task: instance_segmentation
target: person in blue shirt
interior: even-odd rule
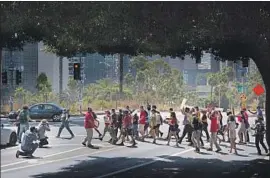
[[[37,129],[35,127],[31,127],[29,131],[28,129],[24,134],[22,138],[21,148],[21,152],[19,149],[16,153],[16,158],[19,158],[20,154],[22,156],[26,156],[33,157],[33,154],[38,147],[38,143],[37,142],[38,138],[37,133]]]
[[[260,107],[261,106],[257,106],[257,108],[256,112],[250,112],[252,111],[248,110],[251,114],[256,114],[257,115],[257,119],[259,119],[264,120],[263,113]]]

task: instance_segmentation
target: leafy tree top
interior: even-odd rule
[[[265,50],[269,50],[270,28],[270,3],[266,2],[149,2],[34,2],[1,2],[2,18],[1,27],[4,27],[1,32],[1,47],[9,47],[20,46],[23,42],[34,40],[38,41],[43,40],[52,51],[62,56],[70,56],[79,53],[86,53],[97,52],[106,54],[111,53],[122,53],[134,55],[143,53],[146,55],[156,54],[174,56],[183,56],[190,53],[194,58],[199,58],[203,50],[207,50],[223,60],[236,60],[240,59],[245,60],[249,58],[257,59]]]

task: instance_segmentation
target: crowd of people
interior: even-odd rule
[[[183,123],[184,127],[182,134],[180,136],[180,124],[175,112],[170,107],[170,116],[163,119],[160,113],[155,105],[151,106],[149,104],[145,110],[142,105],[139,112],[135,111],[132,112],[128,106],[127,106],[125,110],[119,110],[118,115],[114,109],[106,112],[104,119],[105,127],[102,135],[97,129],[99,122],[95,114],[90,107],[85,117],[85,127],[87,134],[87,136],[82,144],[89,147],[94,147],[91,143],[93,132],[93,128],[97,130],[100,136],[100,140],[102,140],[107,132],[109,133],[111,138],[109,142],[115,145],[120,140],[120,145],[124,145],[125,139],[128,141],[130,136],[133,146],[137,144],[136,140],[143,142],[147,136],[153,139],[153,143],[155,144],[158,138],[164,136],[160,129],[161,124],[168,124],[169,128],[167,136],[165,139],[167,140],[167,145],[170,145],[172,135],[176,140],[176,146],[180,145],[187,134],[187,142],[190,142],[189,146],[194,146],[196,152],[200,152],[201,147],[205,146],[202,138],[203,134],[201,133],[205,132],[207,140],[205,141],[210,142],[210,146],[207,150],[212,152],[214,144],[217,152],[221,151],[220,142],[225,141],[230,142],[230,152],[234,151],[237,155],[236,141],[239,136],[239,144],[247,144],[250,140],[250,129],[255,130],[255,144],[259,155],[262,155],[260,143],[266,154],[270,152],[269,151],[264,143],[265,128],[263,115],[260,107],[257,108],[257,112],[251,114],[257,114],[257,118],[253,127],[251,127],[248,118],[247,109],[242,109],[239,114],[234,114],[233,111],[227,110],[227,120],[226,124],[223,124],[223,116],[221,112],[214,109],[216,108],[210,108],[206,110],[201,110],[197,107],[191,108],[187,107],[181,110],[184,117]],[[208,128],[208,122],[210,119],[210,128]],[[227,140],[224,139],[227,135]]]
[[[109,143],[113,144],[124,145],[125,141],[130,141],[134,147],[138,141],[144,142],[146,137],[153,139],[153,144],[156,144],[158,137],[167,140],[167,145],[170,145],[172,136],[175,138],[175,143],[177,147],[182,143],[183,139],[187,136],[187,141],[189,145],[194,147],[196,152],[200,152],[200,149],[204,146],[204,142],[202,138],[204,132],[206,136],[206,141],[210,143],[210,147],[206,150],[213,151],[214,144],[217,152],[221,151],[220,143],[225,141],[230,143],[230,154],[233,150],[236,155],[237,153],[236,144],[245,144],[249,142],[251,129],[255,130],[255,144],[259,155],[262,155],[260,144],[267,155],[269,151],[264,143],[265,128],[263,115],[259,106],[255,113],[248,111],[253,114],[257,114],[257,118],[253,127],[250,125],[246,108],[242,109],[239,114],[234,114],[234,111],[227,110],[227,122],[223,124],[223,116],[221,112],[212,107],[205,110],[201,110],[197,107],[192,108],[184,107],[181,111],[184,116],[183,125],[183,130],[181,135],[180,124],[172,107],[169,111],[170,115],[166,118],[163,118],[155,105],[145,107],[141,105],[139,110],[131,111],[128,105],[124,110],[120,109],[118,114],[115,109],[105,112],[104,121],[104,129],[102,134],[98,129],[100,123],[94,111],[89,107],[84,117],[84,127],[86,131],[86,136],[81,145],[93,148],[92,142],[94,129],[97,132],[101,141],[108,132],[110,136]],[[18,116],[19,130],[19,135],[18,139],[21,144],[21,150],[16,151],[16,157],[23,156],[31,156],[37,148],[48,144],[48,137],[45,136],[45,132],[50,130],[49,124],[45,119],[41,121],[37,128],[32,126],[29,130],[29,123],[30,119],[27,106],[25,106]],[[64,110],[61,117],[62,122],[56,137],[60,137],[63,128],[66,128],[73,139],[74,135],[69,126],[69,120],[70,116],[68,110]],[[163,132],[159,129],[162,124],[169,124],[167,136],[163,138]],[[236,143],[237,137],[239,137],[239,142]],[[208,128],[208,122],[210,122],[210,128]]]

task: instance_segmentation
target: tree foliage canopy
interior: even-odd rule
[[[258,47],[264,45],[269,45],[270,33],[270,3],[266,2],[165,2],[1,2],[2,17],[1,26],[2,28],[1,35],[2,40],[1,47],[5,47],[16,46],[28,40],[42,40],[55,52],[60,55],[65,56],[73,55],[77,53],[95,52],[106,53],[124,53],[133,55],[142,53],[147,54],[155,54],[175,56],[182,56],[186,54],[190,54],[196,58],[200,57],[203,50],[208,50],[223,59],[233,60],[251,58],[257,58],[262,49]]]

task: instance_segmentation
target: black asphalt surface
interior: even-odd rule
[[[16,147],[7,148],[1,150],[1,178],[8,178],[14,177],[25,178],[74,178],[80,177],[84,178],[123,177],[128,178],[135,177],[173,177],[180,177],[221,178],[236,176],[244,178],[249,178],[253,177],[260,178],[262,173],[270,177],[267,167],[270,168],[268,161],[264,160],[264,156],[257,156],[254,142],[247,145],[238,145],[238,149],[239,155],[229,153],[228,143],[221,143],[222,153],[210,152],[203,149],[201,154],[195,153],[192,147],[188,146],[188,142],[183,142],[178,149],[175,145],[175,141],[172,139],[171,146],[167,146],[165,140],[158,140],[156,144],[152,144],[152,139],[148,138],[146,142],[138,142],[137,147],[130,147],[130,143],[126,141],[125,146],[116,146],[106,143],[110,137],[106,136],[103,141],[94,138],[93,143],[99,149],[92,149],[81,146],[81,142],[86,134],[82,126],[83,118],[73,118],[71,124],[71,128],[75,134],[75,138],[71,139],[67,131],[63,131],[61,138],[55,138],[60,123],[52,123],[52,131],[48,133],[50,144],[48,148],[37,149],[34,154],[36,158],[15,158]],[[163,125],[162,130],[167,132],[167,126]],[[99,130],[103,129],[102,122]],[[94,137],[98,136],[96,132]],[[258,161],[255,159],[263,159]]]

